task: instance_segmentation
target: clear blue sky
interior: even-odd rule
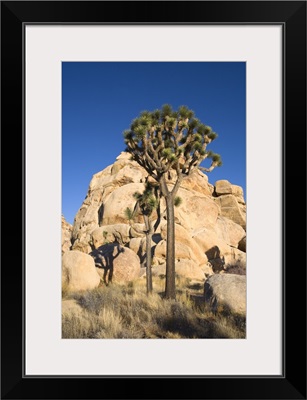
[[[246,76],[245,63],[241,62],[62,62],[62,212],[68,222],[72,223],[86,195],[92,176],[114,162],[116,158],[125,148],[122,131],[129,128],[132,120],[143,110],[155,110],[168,102],[175,109],[181,105],[187,105],[203,123],[212,127],[219,137],[207,147],[222,156],[223,166],[216,169],[209,174],[209,182],[214,184],[216,180],[225,179],[243,187],[245,196],[246,186]]]

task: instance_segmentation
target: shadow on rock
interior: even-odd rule
[[[94,250],[90,254],[94,259],[96,267],[104,269],[103,280],[105,283],[107,285],[112,282],[114,267],[114,261],[119,255],[125,251],[125,248],[120,245],[121,244],[114,242],[116,243],[105,244]]]

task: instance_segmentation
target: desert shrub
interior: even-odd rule
[[[79,294],[75,295],[75,299],[77,300],[78,304],[86,310],[97,315],[99,314],[100,310],[101,310],[105,300],[104,292],[102,288],[95,288],[97,289],[87,291],[81,294]]]
[[[190,280],[179,278],[177,284],[177,300],[164,299],[162,291],[160,294],[156,292],[149,296],[146,295],[145,279],[141,279],[126,285],[115,284],[82,293],[74,294],[73,298],[83,308],[80,314],[64,315],[62,319],[62,338],[123,338],[137,339],[146,338],[164,338],[169,339],[182,338],[236,338],[245,337],[245,325],[241,321],[237,321],[229,315],[214,315],[204,310],[201,286],[195,285],[193,290],[188,288],[192,286]],[[154,281],[154,288],[160,288],[162,278],[156,277]]]

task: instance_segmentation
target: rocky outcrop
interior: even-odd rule
[[[216,274],[209,277],[206,281],[204,287],[204,299],[206,308],[210,309],[213,313],[220,312],[229,313],[243,317],[246,317],[246,276],[231,274]]]
[[[61,237],[62,247],[62,256],[66,251],[70,250],[72,244],[71,242],[73,226],[66,221],[64,216],[62,214],[61,221],[61,225],[62,233]]]
[[[97,272],[95,266],[94,260],[91,256],[79,251],[73,250],[75,251],[67,251],[62,257],[62,287],[65,291],[69,292],[80,291],[86,290],[93,289],[99,286],[100,281],[100,277]]]
[[[197,267],[201,271],[206,270],[206,276],[226,270],[231,265],[239,263],[242,270],[246,268],[246,255],[239,244],[246,235],[245,229],[246,221],[246,206],[244,200],[242,188],[225,180],[216,182],[214,186],[208,182],[208,176],[197,170],[190,176],[183,180],[178,193],[182,200],[180,207],[175,207],[175,220],[176,260],[179,270],[190,271],[192,275],[204,276],[204,272],[193,272]],[[126,274],[124,266],[118,269],[118,280],[128,280],[140,273],[139,268],[145,266],[145,228],[143,218],[140,214],[132,221],[128,221],[125,212],[126,207],[133,209],[136,201],[132,194],[136,192],[142,192],[148,174],[135,162],[130,160],[130,154],[123,152],[117,158],[114,164],[109,166],[92,177],[86,197],[75,218],[72,235],[72,249],[96,256],[97,251],[105,249],[112,244],[115,252],[118,245],[128,251],[125,255],[134,253],[133,272]],[[152,247],[153,265],[157,267],[165,264],[166,248],[166,226],[165,203],[162,198],[161,205],[161,217],[156,231],[152,239]],[[171,171],[168,183],[169,189],[174,185],[175,172]],[[154,211],[151,217],[153,223],[157,222],[157,215]],[[122,253],[114,261],[114,265],[124,258]]]
[[[94,175],[90,183],[87,195],[84,201],[76,215],[73,228],[73,249],[77,249],[89,253],[92,249],[92,232],[99,227],[121,223],[128,223],[124,211],[127,207],[133,208],[135,201],[132,194],[137,191],[142,191],[146,175],[146,171],[139,167],[137,163],[130,161],[130,155],[122,152],[113,165],[111,165]],[[137,222],[143,222],[141,216]]]

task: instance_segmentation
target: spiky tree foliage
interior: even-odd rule
[[[124,212],[125,215],[129,222],[130,224],[131,220],[133,220],[133,211],[128,207],[127,207]]]
[[[151,293],[153,288],[152,283],[152,273],[151,266],[152,262],[151,245],[152,237],[160,221],[159,216],[160,215],[159,208],[159,190],[158,185],[150,182],[147,180],[143,193],[138,192],[134,193],[134,197],[136,200],[136,204],[133,211],[129,208],[126,208],[125,213],[126,217],[130,222],[140,212],[143,216],[145,226],[146,244],[146,282],[147,294]],[[154,210],[158,210],[158,218],[154,226],[150,218]]]
[[[175,235],[174,202],[182,180],[198,168],[206,172],[210,172],[216,167],[222,164],[221,159],[219,155],[207,150],[207,146],[218,136],[212,128],[200,122],[195,116],[193,111],[184,106],[180,106],[175,112],[170,105],[166,104],[159,110],[142,112],[139,117],[133,120],[129,130],[124,131],[124,138],[127,146],[126,150],[138,164],[144,168],[147,172],[159,185],[160,191],[166,202],[167,218],[166,282],[165,294],[166,298],[175,298]],[[207,158],[211,158],[211,164],[208,168],[200,167],[201,162]],[[176,172],[176,182],[172,185],[168,181],[171,175],[171,170]]]

